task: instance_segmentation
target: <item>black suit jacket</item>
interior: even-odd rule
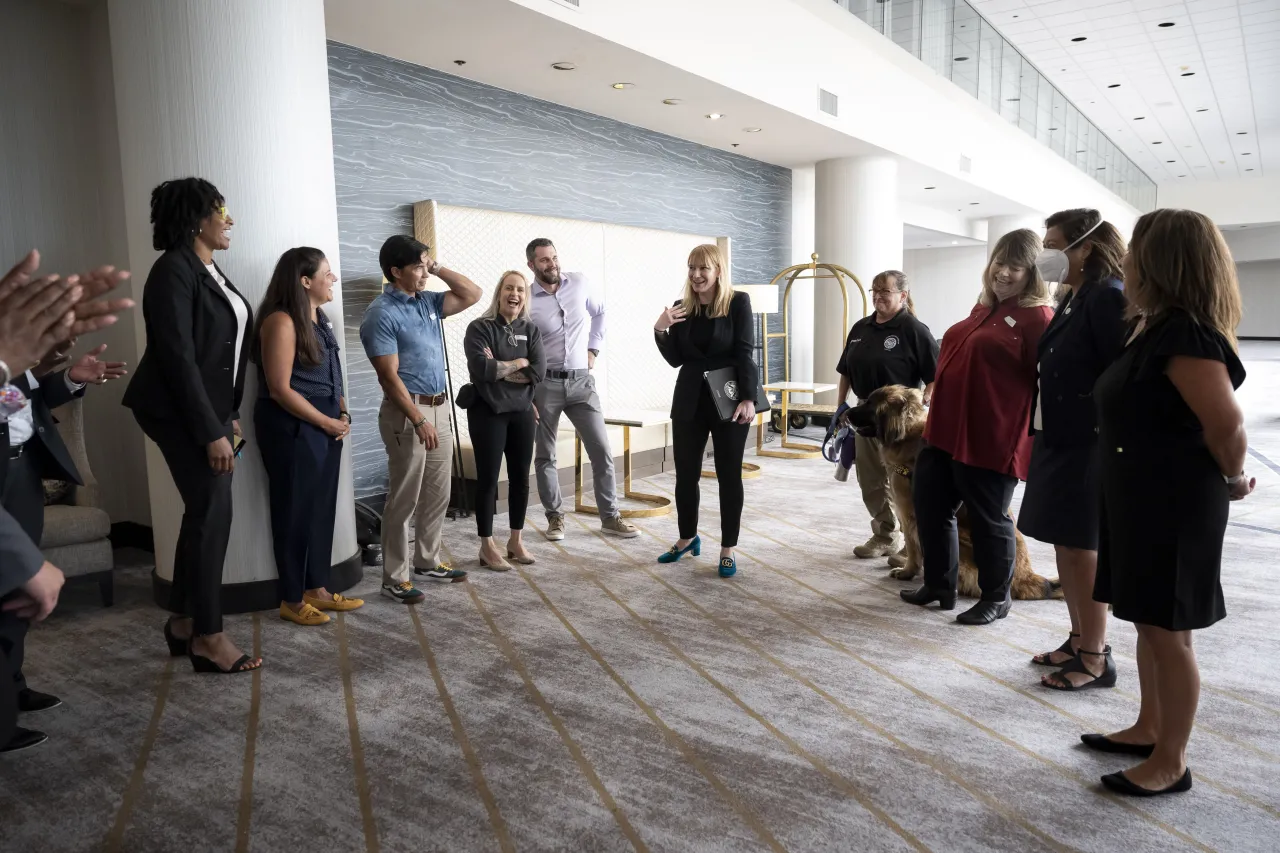
[[[674,324],[667,333],[655,333],[658,349],[669,364],[679,369],[670,415],[673,420],[689,420],[694,419],[700,397],[706,388],[703,372],[731,366],[737,369],[740,400],[756,400],[758,388],[758,369],[752,357],[754,345],[754,326],[749,296],[738,291],[733,295],[727,316],[712,319],[713,328],[711,340],[705,353],[690,340],[691,319]]]
[[[1124,316],[1127,303],[1120,280],[1111,280],[1087,284],[1059,306],[1051,322],[1041,337],[1038,346],[1040,391],[1033,403],[1032,425],[1036,406],[1042,407],[1043,439],[1049,447],[1084,444],[1096,440],[1096,413],[1093,389],[1098,377],[1123,351],[1129,326]]]
[[[237,332],[235,313],[225,293],[206,269],[192,248],[184,247],[166,252],[154,263],[144,287],[143,308],[147,345],[121,402],[139,414],[155,420],[170,422],[187,433],[196,444],[206,445],[229,434],[227,424],[239,418],[253,325],[252,309],[247,300],[248,320],[238,364],[235,355]],[[228,278],[227,287],[240,296]]]
[[[38,387],[32,391],[25,374],[15,378],[13,384],[24,392],[29,400],[35,431],[27,445],[40,444],[45,452],[34,456],[41,461],[41,478],[67,481],[83,486],[80,475],[57,429],[52,410],[84,394],[84,389],[73,393],[65,382],[65,370],[49,374],[38,380]],[[6,451],[0,454],[0,487],[6,481],[9,462],[9,423],[0,424],[0,446]]]

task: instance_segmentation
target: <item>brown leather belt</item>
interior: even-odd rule
[[[447,395],[443,393],[435,396],[412,394],[411,392],[410,396],[413,402],[420,405],[424,405],[432,407],[436,407],[444,405],[447,401]]]

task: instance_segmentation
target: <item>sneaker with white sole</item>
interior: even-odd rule
[[[865,559],[885,556],[895,553],[898,549],[897,544],[891,539],[874,536],[862,545],[857,546],[852,550],[856,558]]]
[[[381,592],[402,603],[409,604],[419,604],[424,600],[425,594],[410,582],[406,581],[401,583],[383,583]]]
[[[634,538],[640,535],[640,531],[635,526],[622,519],[620,515],[601,519],[601,532],[621,538]]]
[[[442,563],[433,568],[414,568],[414,574],[418,577],[438,582],[449,583],[464,582],[467,577],[467,572],[460,569],[455,569],[446,563]]]
[[[565,539],[565,532],[564,519],[563,515],[548,515],[548,521],[547,528],[544,535],[547,540],[552,541],[559,541]]]

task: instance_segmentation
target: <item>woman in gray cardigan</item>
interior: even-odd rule
[[[530,320],[529,289],[523,273],[510,270],[501,276],[488,311],[469,325],[463,341],[470,379],[477,393],[467,412],[477,475],[476,519],[480,541],[479,564],[494,571],[507,571],[512,568],[494,542],[493,529],[499,475],[504,454],[507,462],[510,535],[504,556],[525,565],[536,562],[522,542],[537,415],[533,402],[534,386],[545,378],[545,361],[538,327]]]

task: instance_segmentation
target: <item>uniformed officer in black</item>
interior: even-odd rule
[[[839,400],[845,401],[851,387],[860,404],[877,388],[896,384],[918,388],[924,385],[924,399],[928,403],[934,379],[939,346],[928,327],[916,317],[906,274],[896,270],[887,270],[874,277],[872,287],[874,313],[854,323],[847,337],[845,347],[836,368],[839,373]],[[879,440],[855,435],[856,474],[866,508],[872,517],[872,536],[867,542],[854,548],[854,555],[862,559],[889,555],[891,564],[898,568],[905,565],[899,526],[892,507],[888,473],[881,460]]]

